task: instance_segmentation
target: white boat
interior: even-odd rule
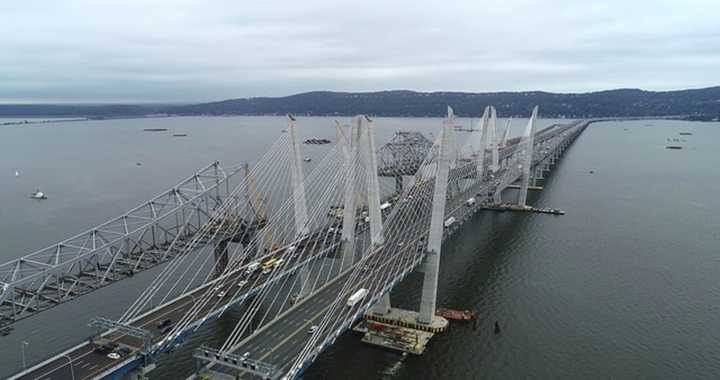
[[[307,157],[306,156],[303,160],[306,162],[310,162],[311,160],[311,158]]]
[[[20,172],[19,170],[15,170],[15,177],[20,177]]]
[[[47,199],[47,197],[43,192],[38,189],[36,189],[36,190],[30,197],[34,199]]]

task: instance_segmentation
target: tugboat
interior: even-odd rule
[[[32,193],[30,197],[34,199],[39,199],[43,200],[48,198],[47,197],[39,188],[33,193]]]

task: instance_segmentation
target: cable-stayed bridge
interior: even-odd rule
[[[505,188],[519,187],[517,203],[525,207],[528,189],[552,166],[590,121],[577,121],[536,131],[537,107],[521,137],[509,138],[507,125],[503,133],[497,133],[495,109],[489,106],[478,125],[465,130],[456,124],[451,108],[435,142],[417,133],[401,132],[381,148],[376,147],[373,120],[357,115],[349,126],[336,124],[336,142],[308,174],[294,118],[289,116],[287,129],[253,167],[223,168],[217,161],[158,196],[115,219],[45,249],[0,266],[0,323],[6,326],[157,266],[157,274],[119,319],[102,318],[102,310],[91,311],[92,325],[102,331],[98,336],[13,376],[18,379],[138,378],[155,367],[155,359],[233,306],[243,313],[231,332],[219,347],[202,347],[195,352],[203,375],[218,378],[296,378],[343,333],[362,317],[390,321],[399,312],[391,307],[389,291],[414,269],[424,271],[423,291],[419,312],[401,311],[409,327],[432,334],[444,331],[448,322],[435,314],[438,274],[442,242],[465,221],[488,204],[501,204]]]

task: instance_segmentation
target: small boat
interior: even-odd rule
[[[151,132],[157,132],[168,131],[168,129],[166,128],[145,128],[144,131]]]
[[[692,133],[690,132],[680,132],[679,135],[692,135]]]
[[[307,157],[306,157],[302,160],[305,162],[311,162],[312,160],[311,158]]]
[[[670,146],[666,146],[666,149],[673,149],[678,150],[683,149],[682,146],[672,145],[668,145]]]
[[[30,197],[34,199],[47,199],[47,197],[43,192],[38,189],[36,189],[36,190]]]
[[[15,177],[20,177],[21,174],[19,170],[15,170]]]
[[[185,137],[188,135],[184,133],[179,133],[177,134],[173,134],[173,137]]]

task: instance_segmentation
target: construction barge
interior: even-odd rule
[[[436,308],[436,315],[443,317],[448,320],[465,321],[470,321],[474,320],[476,316],[474,312],[469,310],[457,310],[442,308]]]
[[[559,209],[549,208],[538,208],[530,206],[523,206],[511,204],[485,204],[481,205],[481,209],[502,212],[506,211],[523,212],[529,212],[549,214],[558,215],[565,215],[565,211]]]

